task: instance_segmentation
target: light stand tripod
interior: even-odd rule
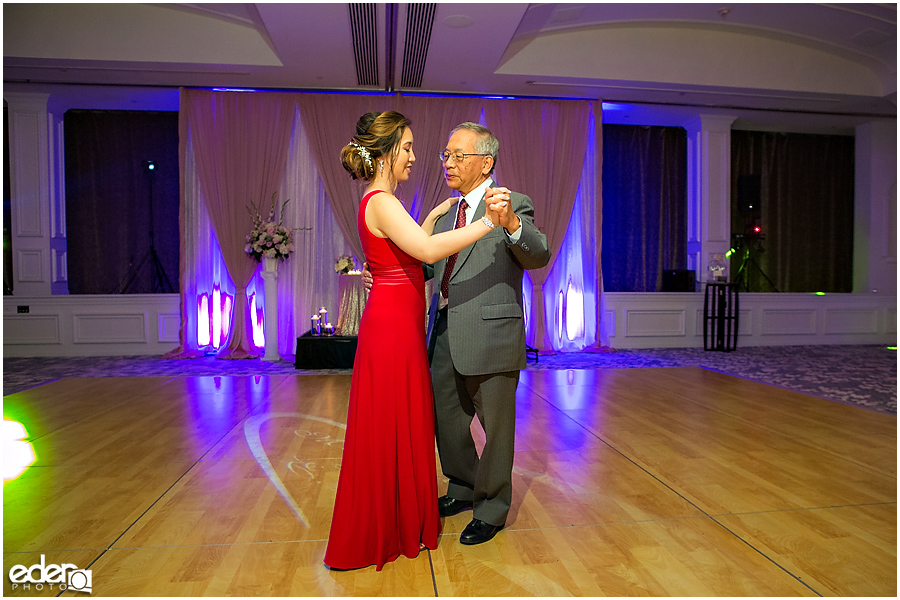
[[[754,257],[754,254],[760,254],[765,251],[762,246],[763,234],[751,230],[751,231],[744,235],[736,235],[736,251],[743,253],[741,263],[734,279],[738,290],[750,291],[749,276],[750,268],[754,268],[758,274],[764,278],[774,292],[780,292],[772,280],[765,272]],[[755,242],[755,249],[753,245]]]
[[[161,292],[166,293],[174,293],[174,289],[164,269],[156,250],[154,240],[153,195],[153,178],[156,166],[154,161],[145,161],[144,166],[147,173],[148,181],[149,227],[149,248],[139,263],[126,275],[125,282],[120,288],[120,293],[126,293],[149,260],[151,264],[151,292],[156,293]]]

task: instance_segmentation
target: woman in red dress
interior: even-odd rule
[[[398,183],[407,180],[415,158],[409,120],[395,111],[364,114],[357,123],[355,137],[342,151],[342,164],[354,179],[364,179],[368,184],[358,212],[358,228],[366,261],[374,280],[360,323],[357,349],[352,376],[344,449],[328,545],[323,562],[332,569],[355,569],[375,564],[377,571],[401,554],[413,559],[423,548],[436,549],[441,526],[437,506],[433,397],[425,340],[425,292],[422,262],[433,263],[462,249],[489,233],[500,220],[496,212],[508,202],[508,195],[494,195],[485,218],[453,231],[431,236],[436,219],[447,212],[457,199],[446,200],[431,212],[420,227],[393,194]]]

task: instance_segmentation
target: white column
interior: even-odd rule
[[[731,246],[730,188],[731,176],[731,141],[730,137],[731,127],[736,117],[729,115],[701,115],[693,118],[684,125],[688,135],[688,268],[695,270],[699,282],[707,281],[709,262],[714,255],[724,256]]]
[[[48,112],[49,94],[9,93],[3,96],[8,108],[11,205],[11,237],[13,254],[14,296],[51,296],[51,263],[50,194],[51,117]]]
[[[49,168],[50,182],[49,212],[50,226],[50,271],[51,293],[55,295],[69,295],[67,267],[66,198],[64,128],[64,120],[60,113],[52,110],[48,118],[51,139]]]
[[[278,259],[263,258],[264,269],[261,274],[264,281],[265,303],[265,314],[264,335],[265,339],[264,350],[264,361],[280,361],[278,337],[277,287],[277,274]]]

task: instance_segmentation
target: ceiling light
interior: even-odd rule
[[[474,19],[466,15],[451,15],[443,19],[444,24],[449,27],[460,28],[468,27],[474,24]]]

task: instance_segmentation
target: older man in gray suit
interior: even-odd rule
[[[436,415],[436,437],[443,473],[450,479],[447,494],[438,500],[440,516],[445,517],[473,508],[473,519],[460,536],[461,544],[478,544],[491,540],[504,525],[511,505],[515,425],[515,396],[520,370],[526,366],[526,351],[522,286],[524,270],[543,267],[549,263],[550,253],[546,238],[533,224],[534,206],[528,196],[493,186],[491,176],[498,157],[499,142],[487,128],[474,123],[463,123],[453,130],[441,158],[448,187],[458,191],[461,198],[434,226],[434,234],[461,226],[485,215],[486,204],[494,194],[509,194],[510,199],[501,213],[500,227],[457,255],[426,266],[426,276],[433,275],[435,283],[429,323],[433,323],[429,343]],[[486,444],[479,459],[470,428],[476,414],[485,432]]]

